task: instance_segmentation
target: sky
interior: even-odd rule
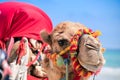
[[[94,32],[95,30],[99,30],[103,33],[102,34],[99,38],[100,38],[100,42],[102,43],[103,47],[105,47],[107,49],[120,49],[120,16],[120,0],[0,0],[0,2],[11,1],[15,1],[26,2],[34,5],[40,8],[51,18],[53,25],[54,26],[55,26],[59,23],[65,21],[69,21],[78,22],[82,24],[83,24],[89,28],[91,28]]]

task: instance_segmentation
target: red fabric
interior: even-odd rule
[[[44,12],[40,9],[32,5],[26,3],[18,2],[3,2],[5,3],[0,3],[0,40],[5,41],[5,40],[10,38],[11,37],[23,37],[32,38],[37,40],[41,40],[40,35],[40,31],[44,29],[46,29],[46,31],[50,33],[52,29],[52,23],[50,19],[45,12]]]
[[[27,76],[27,80],[48,80],[48,78],[40,78],[42,79],[38,78],[37,78],[33,76],[28,74]]]
[[[49,33],[52,31],[52,23],[50,19],[45,12],[44,12],[40,9],[30,4],[19,2],[3,2],[5,3],[0,3],[0,48],[5,49],[5,43],[7,42],[4,42],[12,37],[14,38],[15,37],[23,37],[32,38],[36,40],[41,40],[40,33],[40,31],[44,29]],[[30,78],[27,80],[37,80],[36,78],[32,79]]]

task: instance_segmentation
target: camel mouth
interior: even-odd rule
[[[98,51],[99,49],[96,45],[90,44],[85,44],[85,46],[89,49]]]
[[[82,66],[89,71],[95,72],[101,68],[101,66],[103,66],[104,59],[102,54],[101,51],[101,47],[102,47],[98,40],[92,36],[88,35],[89,34],[84,34],[81,38],[81,42],[79,43],[82,43],[78,45],[80,46],[79,49],[80,52],[78,52],[78,60],[81,65]]]

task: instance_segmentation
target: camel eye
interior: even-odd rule
[[[63,40],[59,40],[58,42],[59,46],[63,46],[68,45],[68,41],[64,39]]]

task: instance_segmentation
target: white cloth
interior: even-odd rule
[[[11,80],[27,80],[27,71],[28,67],[26,66],[28,63],[29,53],[29,49],[28,42],[27,38],[23,38],[25,39],[25,41],[26,55],[21,58],[21,64],[19,65],[20,64],[16,64],[17,58],[16,56],[16,59],[11,63],[10,64],[10,68],[11,66],[12,73],[9,78]]]

